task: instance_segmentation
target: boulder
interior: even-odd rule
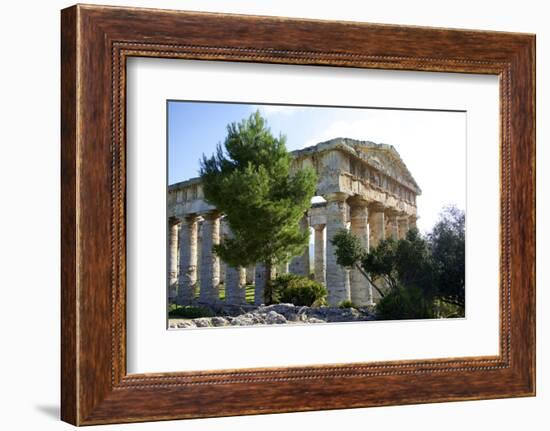
[[[267,306],[263,306],[259,307],[257,311],[261,313],[268,313],[272,311],[277,313],[285,317],[285,319],[294,320],[297,311],[297,307],[292,304],[286,303],[282,303],[280,304],[274,304]]]
[[[230,325],[237,326],[248,326],[256,324],[250,312],[246,314],[242,315],[233,318]]]
[[[186,321],[180,321],[176,324],[177,328],[195,328],[197,327],[195,323],[194,322],[189,320],[184,320]]]
[[[228,320],[223,317],[219,316],[216,316],[211,318],[211,322],[212,326],[216,327],[220,327],[225,326],[228,324]]]
[[[211,318],[203,317],[204,318],[199,318],[193,319],[194,324],[195,322],[196,327],[211,327],[212,325]]]
[[[265,323],[270,324],[282,324],[287,323],[287,319],[283,315],[278,313],[275,311],[271,310],[266,314]]]

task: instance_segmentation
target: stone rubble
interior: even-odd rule
[[[371,321],[375,319],[372,307],[349,308],[329,307],[318,307],[296,306],[292,304],[275,304],[267,306],[226,306],[218,307],[212,311],[219,315],[212,317],[204,317],[191,319],[173,318],[169,319],[169,329],[237,326],[272,325],[289,324],[307,324],[337,322],[348,322]]]

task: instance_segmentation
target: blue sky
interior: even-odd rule
[[[442,207],[449,204],[454,204],[465,210],[466,158],[466,112],[392,110],[382,109],[315,107],[199,102],[168,101],[168,179],[171,184],[198,176],[199,162],[203,154],[212,155],[218,143],[223,143],[227,124],[240,121],[258,109],[266,119],[272,132],[277,135],[282,132],[287,138],[287,148],[291,151],[337,137],[345,137],[394,145],[424,193],[418,198],[419,228],[424,231],[431,230]]]
[[[170,101],[168,106],[169,130],[169,183],[172,184],[198,175],[199,161],[203,153],[210,155],[214,152],[217,143],[223,143],[226,133],[227,124],[240,121],[258,109],[267,120],[270,128],[274,135],[284,134],[287,138],[287,150],[293,150],[303,148],[324,124],[328,124],[336,118],[347,120],[353,118],[355,109],[283,106],[284,105],[265,105],[188,102]]]

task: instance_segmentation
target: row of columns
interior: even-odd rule
[[[337,305],[344,301],[350,301],[358,305],[373,304],[374,289],[357,268],[347,270],[338,264],[332,240],[337,232],[341,229],[347,229],[347,214],[349,214],[349,229],[359,240],[362,246],[368,251],[370,247],[376,247],[384,238],[403,239],[410,228],[415,227],[415,218],[386,208],[382,204],[369,202],[358,196],[350,198],[345,193],[334,193],[325,197],[326,201],[326,284],[328,288],[328,305]]]
[[[208,303],[213,303],[218,300],[222,269],[224,270],[226,302],[232,304],[245,304],[247,276],[247,271],[243,267],[235,268],[226,265],[223,269],[219,258],[214,252],[214,246],[221,242],[221,233],[230,237],[231,233],[228,224],[221,222],[220,214],[216,211],[201,214],[202,220],[202,240],[199,266],[198,239],[199,216],[194,214],[186,216],[179,220],[171,219],[169,237],[169,275],[170,295],[180,304],[189,304],[195,299],[197,291],[197,284],[200,278],[199,302]],[[253,277],[255,271],[248,271]]]
[[[326,224],[316,224],[312,226],[314,230],[314,279],[328,287],[328,305],[336,305],[348,300],[358,305],[373,304],[373,288],[356,267],[349,271],[338,264],[332,240],[339,229],[348,229],[348,213],[349,215],[349,228],[353,234],[357,236],[365,249],[376,245],[382,240],[389,237],[396,239],[404,238],[408,230],[415,225],[415,220],[393,211],[389,211],[380,204],[369,202],[359,197],[350,198],[345,193],[334,193],[326,196]],[[220,273],[221,261],[213,251],[215,245],[220,243],[222,234],[230,237],[231,233],[227,223],[223,223],[219,212],[212,211],[202,215],[202,244],[200,256],[200,269],[198,269],[198,237],[199,215],[189,215],[179,220],[172,220],[170,224],[169,239],[169,280],[172,297],[177,291],[176,302],[180,304],[190,304],[196,296],[198,279],[200,275],[199,303],[215,303],[219,298]],[[255,304],[261,304],[266,283],[266,274],[263,264],[246,268],[225,267],[225,288],[226,302],[230,304],[244,304],[246,299],[246,284],[255,284]],[[287,269],[292,273],[308,276],[310,269],[309,244],[302,254],[293,258]],[[301,222],[301,228],[307,231],[310,227],[306,215]]]

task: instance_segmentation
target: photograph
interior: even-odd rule
[[[167,100],[167,178],[166,209],[167,261],[166,265],[167,321],[168,330],[249,326],[466,318],[466,143],[467,112],[459,110],[440,110],[417,108],[324,106],[208,101]]]

